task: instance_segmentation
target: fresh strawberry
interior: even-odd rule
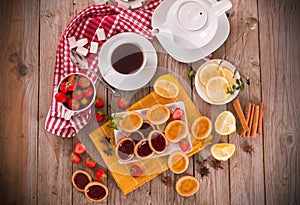
[[[89,168],[94,168],[96,165],[97,164],[95,160],[89,157],[85,160],[85,165]]]
[[[181,150],[184,152],[188,151],[190,149],[190,145],[188,141],[185,139],[183,139],[179,142]]]
[[[75,74],[73,74],[68,77],[68,82],[75,81],[77,80],[78,76]]]
[[[61,102],[66,102],[66,96],[63,92],[60,92],[56,93],[55,97],[56,101]]]
[[[77,87],[77,85],[76,81],[68,81],[66,85],[69,92],[70,91],[75,91]]]
[[[81,163],[81,159],[82,160],[80,156],[74,152],[73,151],[70,157],[71,161],[75,164],[79,163],[80,161]]]
[[[97,121],[97,122],[101,122],[105,119],[105,115],[102,111],[98,111],[95,113],[95,117]]]
[[[70,99],[68,102],[68,105],[71,110],[79,110],[80,106],[80,104],[78,100],[74,99]]]
[[[90,80],[86,77],[81,77],[80,79],[79,77],[78,84],[79,86],[84,89],[89,87],[91,84]]]
[[[143,174],[143,170],[137,165],[133,165],[130,170],[131,176],[135,178],[136,178],[142,175]]]
[[[94,93],[94,91],[92,87],[89,87],[83,90],[83,95],[86,97],[91,97]]]
[[[102,108],[104,106],[104,102],[102,98],[100,98],[96,97],[95,102],[95,107],[100,108]]]
[[[60,86],[60,90],[61,92],[66,93],[68,92],[67,85],[67,81],[66,83],[65,81],[61,83]]]
[[[178,107],[176,108],[175,109],[172,114],[172,118],[175,120],[182,120],[184,117],[184,113],[182,109]]]
[[[123,98],[118,98],[117,100],[117,104],[119,108],[124,109],[128,107],[129,105],[129,103],[127,99]]]
[[[82,107],[86,107],[90,102],[90,99],[86,97],[83,97],[80,101],[80,103]]]
[[[81,143],[83,142],[77,142],[75,145],[74,149],[74,153],[78,154],[82,154],[86,153],[86,147]]]
[[[101,169],[94,172],[94,173],[96,177],[99,182],[104,182],[107,178],[107,174],[105,170]]]
[[[77,100],[78,100],[82,99],[83,95],[83,92],[80,90],[75,90],[74,92],[73,90],[72,97],[73,98]]]

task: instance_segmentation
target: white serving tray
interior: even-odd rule
[[[155,154],[149,158],[146,159],[156,158],[159,157],[166,156],[170,155],[173,151],[180,150],[181,150],[179,142],[178,143],[174,143],[168,142],[168,148],[164,153],[160,154]],[[177,107],[181,108],[184,112],[184,116],[183,121],[188,125],[185,107],[184,103],[181,101],[179,102],[178,102],[167,104],[166,105],[170,110],[171,112],[177,108]],[[119,129],[118,130],[114,130],[115,141],[116,143],[121,139],[125,137],[128,133],[124,131],[119,127],[118,126]],[[146,113],[148,109],[148,108],[144,109],[138,110],[133,110],[136,112],[142,115],[143,119],[143,120],[147,120],[146,117]],[[121,164],[125,164],[138,161],[141,160],[134,156],[131,160],[127,161],[123,162],[125,161],[118,160],[119,163]],[[185,152],[190,152],[192,149],[192,143],[190,138],[190,134],[188,133],[187,137],[185,138],[188,142],[190,145],[190,149]],[[121,116],[127,112],[120,112],[118,113],[113,113],[112,115],[113,117],[120,116]]]

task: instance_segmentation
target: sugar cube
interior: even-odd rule
[[[87,38],[81,38],[83,39],[79,39],[76,43],[78,47],[82,47],[88,43],[88,42]]]
[[[70,49],[77,47],[76,40],[74,36],[73,36],[69,38],[68,39],[70,45]]]
[[[98,43],[96,42],[91,42],[90,51],[90,53],[95,53],[93,54],[97,53],[98,47]]]
[[[105,32],[103,28],[98,28],[96,31],[97,36],[99,41],[107,39],[106,38]]]
[[[84,48],[85,47],[78,46],[76,50],[76,52],[84,56],[86,56],[88,53],[88,49]]]
[[[130,4],[130,8],[133,9],[138,8],[142,6],[142,4],[141,0],[137,0],[135,1]]]

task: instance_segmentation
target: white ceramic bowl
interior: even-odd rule
[[[208,64],[213,62],[218,63],[222,60],[220,59],[214,59],[210,60],[201,65],[198,69],[195,76],[195,87],[198,94],[204,101],[210,104],[215,105],[224,105],[230,102],[238,95],[239,91],[240,90],[236,90],[233,95],[229,95],[231,96],[226,100],[223,102],[214,102],[209,99],[206,94],[205,87],[199,82],[198,77],[200,71],[204,65]],[[224,60],[222,64],[224,66],[232,70],[233,71],[235,70],[235,66],[233,65],[229,62]],[[240,78],[240,76],[238,72],[235,73],[236,78]]]

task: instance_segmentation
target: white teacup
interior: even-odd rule
[[[147,53],[143,48],[143,47],[134,41],[124,38],[119,39],[119,40],[114,42],[110,47],[107,53],[107,62],[109,62],[110,68],[103,74],[104,78],[106,76],[120,76],[124,77],[129,76],[135,76],[142,72],[145,67],[147,59]]]
[[[80,99],[78,97],[78,100],[76,99],[80,104],[80,108],[75,110],[71,109],[68,105],[68,100],[65,102],[59,102],[63,107],[66,111],[65,115],[63,116],[65,120],[70,120],[71,117],[76,114],[82,113],[92,106],[94,102],[96,95],[96,91],[95,86],[91,79],[86,75],[82,73],[71,73],[67,75],[59,82],[57,89],[56,87],[55,92],[55,93],[62,92],[61,87],[61,86],[63,82],[67,82],[71,75],[76,75],[77,77],[76,84],[77,82],[76,90],[81,90],[82,92],[83,97]],[[86,88],[81,88],[78,84],[79,79],[81,78],[83,77],[87,78],[90,82],[90,85]],[[84,92],[85,90],[91,87],[93,91],[93,93],[92,95],[88,97],[84,96]],[[72,97],[73,91],[67,91],[66,95],[68,95],[73,99]],[[83,103],[83,100],[88,100],[88,104],[84,105]]]

